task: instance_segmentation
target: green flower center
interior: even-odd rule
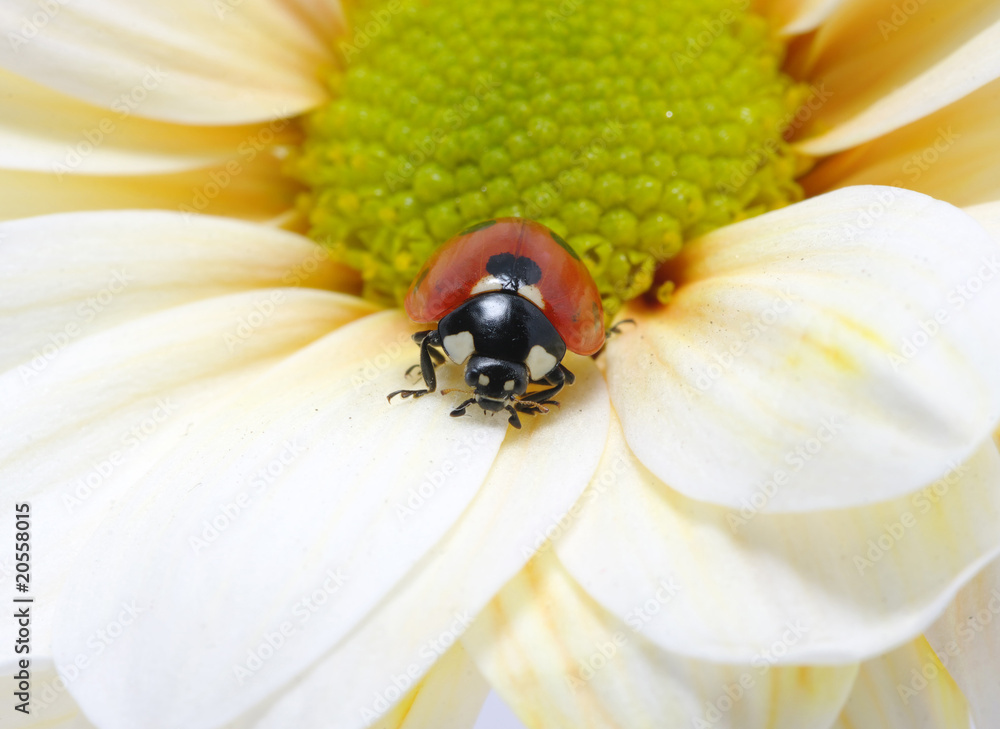
[[[747,0],[638,0],[627,4],[612,0],[494,0],[490,2],[393,0],[355,10],[352,34],[338,43],[342,63],[328,78],[334,101],[307,117],[305,144],[289,161],[289,172],[310,188],[301,201],[314,238],[330,248],[333,257],[361,271],[367,298],[398,306],[418,268],[437,246],[467,226],[485,219],[512,215],[536,219],[563,236],[587,263],[597,282],[610,318],[627,300],[651,288],[657,266],[677,254],[686,240],[720,226],[801,199],[795,156],[781,136],[804,92],[779,70],[785,48],[762,18],[744,10]]]

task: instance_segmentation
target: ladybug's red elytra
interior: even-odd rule
[[[538,222],[517,218],[502,218],[473,225],[442,245],[419,271],[406,296],[405,308],[412,321],[423,323],[437,322],[437,328],[415,333],[412,338],[420,345],[420,369],[426,389],[396,391],[387,396],[418,397],[436,391],[436,367],[446,361],[439,348],[456,364],[465,365],[465,380],[473,396],[451,411],[453,417],[465,416],[467,407],[476,404],[486,412],[509,411],[508,422],[516,428],[521,426],[517,413],[547,412],[546,404],[558,404],[553,398],[565,385],[574,383],[575,377],[561,362],[567,349],[585,356],[598,352],[605,341],[603,310],[597,286],[582,260],[562,238]],[[548,387],[528,393],[528,384],[544,384]]]

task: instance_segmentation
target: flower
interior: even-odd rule
[[[17,99],[3,132],[8,217],[72,211],[2,224],[6,418],[2,439],[5,506],[30,506],[33,710],[101,726],[333,725],[470,723],[491,685],[529,726],[873,726],[961,726],[968,703],[982,728],[998,711],[987,684],[996,636],[998,453],[989,436],[998,419],[995,241],[967,215],[920,192],[961,205],[994,232],[996,188],[987,141],[994,31],[975,7],[775,2],[768,10],[792,34],[788,67],[833,93],[793,123],[801,151],[828,156],[801,180],[814,198],[700,236],[667,265],[675,288],[667,308],[639,301],[627,309],[638,325],[610,342],[603,360],[569,359],[578,378],[559,410],[510,433],[501,419],[448,419],[439,397],[388,407],[383,401],[415,354],[404,316],[350,295],[358,279],[305,238],[259,221],[283,219],[296,189],[264,150],[298,143],[288,118],[324,101],[317,73],[343,20],[334,5],[221,2],[208,6],[49,5],[5,10],[5,80]],[[127,207],[169,208],[174,211],[79,212]],[[888,69],[864,84],[858,69]],[[244,220],[200,216],[180,205]]]

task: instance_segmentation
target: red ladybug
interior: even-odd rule
[[[415,333],[412,338],[420,345],[420,369],[427,389],[396,391],[387,396],[418,397],[436,390],[435,367],[445,362],[439,348],[456,364],[465,364],[465,381],[474,395],[449,413],[454,417],[462,416],[473,402],[487,412],[509,411],[508,423],[520,429],[519,413],[547,412],[545,404],[559,404],[551,398],[576,378],[561,362],[567,348],[581,355],[595,354],[604,344],[603,310],[597,286],[577,254],[561,237],[537,222],[514,217],[482,222],[466,229],[440,247],[418,273],[407,294],[404,308],[415,322],[437,322],[437,328]],[[527,393],[529,383],[549,385],[544,389]]]

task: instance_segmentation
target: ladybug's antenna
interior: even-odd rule
[[[455,392],[459,392],[465,394],[475,394],[473,390],[466,389],[462,388],[448,388],[440,390],[441,395],[446,395]]]

